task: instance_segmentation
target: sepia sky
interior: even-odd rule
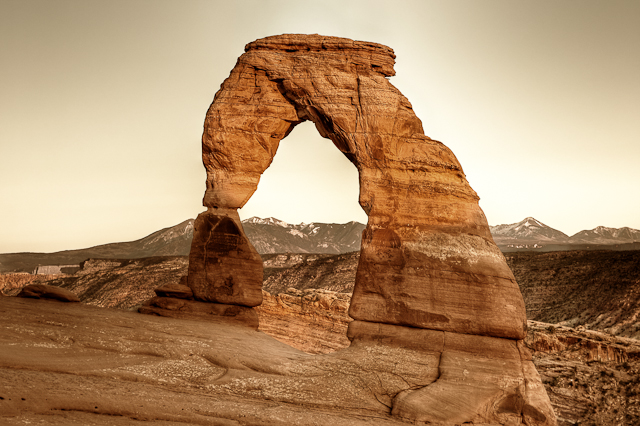
[[[27,251],[48,252],[137,239],[197,215],[202,208],[205,178],[200,142],[206,109],[248,42],[281,33],[318,33],[386,44],[396,50],[396,75],[390,81],[410,100],[428,136],[446,144],[457,155],[491,225],[518,222],[529,215],[569,235],[599,226],[640,228],[640,1],[539,0],[531,1],[340,0],[336,1],[240,0],[236,1],[90,0],[0,0],[0,253]],[[291,223],[367,221],[357,202],[357,170],[309,123],[302,123],[285,139],[253,198],[240,213],[242,218],[273,216]]]

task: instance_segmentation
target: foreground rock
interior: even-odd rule
[[[352,320],[347,314],[349,306],[350,295],[327,290],[315,290],[299,291],[291,288],[288,292],[272,295],[263,290],[263,302],[256,310],[260,319],[260,330],[284,343],[310,354],[317,354],[330,353],[348,347],[350,342],[347,336],[347,327]]]
[[[208,303],[195,300],[191,288],[183,284],[171,283],[155,289],[156,296],[144,302],[138,309],[138,313],[165,317],[209,321],[216,323],[225,322],[233,324],[246,326],[254,330],[258,330],[258,314],[249,307],[217,303]],[[181,278],[181,282],[186,282],[186,276]]]
[[[246,326],[255,330],[258,330],[258,315],[253,309],[242,306],[202,302],[169,297],[154,297],[143,304],[137,311],[143,314],[154,315],[166,317],[218,322],[224,321]]]
[[[79,304],[65,304],[49,301],[2,297],[0,301],[0,403],[1,423],[8,425],[34,423],[49,425],[122,425],[150,422],[156,425],[194,424],[199,425],[318,425],[398,425],[406,423],[390,414],[393,395],[432,382],[437,376],[437,361],[418,350],[374,343],[356,344],[343,351],[327,355],[309,355],[281,343],[266,335],[243,326],[151,316],[117,310],[96,308]]]
[[[157,317],[110,309],[40,300],[0,297],[0,424],[83,425],[214,425],[369,424],[392,425],[408,424],[388,415],[389,397],[384,394],[404,387],[393,386],[392,378],[420,384],[432,379],[435,357],[426,357],[420,352],[394,349],[385,344],[352,348],[341,354],[311,356],[284,345],[261,333],[228,324]],[[526,341],[562,426],[587,424],[636,426],[640,420],[640,342],[599,333],[529,322],[530,333]],[[391,366],[388,362],[388,356],[397,357]]]
[[[606,333],[529,321],[527,337],[524,342],[526,348],[532,352],[532,358],[551,401],[559,425],[566,426],[578,424],[621,425],[636,426],[640,421],[640,341],[633,339],[616,337]],[[279,340],[308,353],[315,353],[341,349],[350,345],[344,337],[351,319],[343,311],[335,309],[327,309],[327,303],[305,304],[304,298],[310,301],[330,297],[334,292],[307,290],[303,292],[291,288],[286,294],[282,293],[276,296],[265,294],[265,304],[258,309],[262,330]],[[457,407],[455,400],[443,407]],[[333,323],[325,322],[326,317],[332,317]],[[337,293],[342,300],[347,295]],[[467,351],[477,346],[469,345]],[[490,375],[481,379],[490,380]],[[278,308],[271,308],[274,303]]]
[[[214,213],[208,212],[201,213],[195,221],[192,246],[189,258],[189,269],[187,285],[192,289],[195,298],[202,301],[251,307],[259,305],[262,301],[261,289],[263,276],[262,259],[255,249],[250,243],[244,233],[237,211],[233,210],[225,210]]]
[[[46,299],[51,300],[55,300],[63,302],[81,302],[77,295],[68,290],[55,286],[43,284],[29,284],[23,288],[17,296],[23,298]]]

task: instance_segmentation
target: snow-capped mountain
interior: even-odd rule
[[[273,218],[262,219],[257,217],[253,217],[242,221],[245,234],[260,254],[271,253],[329,253],[336,254],[360,250],[361,238],[365,225],[353,221],[345,224],[313,223],[306,224],[302,223],[295,225]]]
[[[566,243],[569,237],[562,232],[550,227],[532,217],[528,217],[520,222],[512,224],[506,224],[494,226],[490,226],[490,230],[494,239],[497,244],[530,243]]]
[[[640,241],[640,230],[638,230],[626,227],[620,228],[610,228],[602,226],[599,226],[591,230],[583,230],[570,237],[570,242],[577,244],[619,244],[632,243],[636,241]]]
[[[640,242],[640,230],[629,228],[611,228],[600,226],[590,230],[583,230],[570,237],[562,232],[550,227],[531,217],[529,217],[520,222],[513,224],[490,226],[490,230],[495,241],[499,246],[524,245],[556,245],[555,250],[571,250],[573,245],[616,245]]]
[[[194,226],[194,219],[189,219],[177,225],[157,231],[145,237],[135,241],[106,244],[84,249],[70,250],[53,253],[16,253],[0,254],[0,272],[31,272],[39,265],[66,265],[77,264],[89,258],[118,259],[129,259],[156,256],[184,256],[189,254]],[[352,252],[360,249],[362,232],[366,226],[355,221],[343,224],[315,223],[293,225],[278,219],[253,217],[242,221],[244,230],[249,240],[260,254],[279,253],[312,253],[335,254]],[[640,230],[629,228],[609,228],[602,226],[589,230],[582,231],[570,237],[562,232],[552,228],[529,216],[521,222],[489,227],[495,241],[503,251],[544,247],[552,250],[597,249],[604,246],[614,249],[636,250],[640,241]]]

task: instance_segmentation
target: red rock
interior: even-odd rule
[[[144,303],[138,310],[140,313],[174,318],[200,320],[215,322],[229,322],[244,325],[256,330],[258,329],[258,317],[256,312],[251,308],[235,305],[230,305],[215,303],[208,303],[181,299],[168,297],[155,297]]]
[[[555,425],[555,414],[529,353],[521,342],[507,339],[429,330],[419,330],[391,325],[354,321],[349,324],[348,336],[357,344],[382,344],[418,350],[436,356],[438,360],[437,367],[438,372],[431,383],[417,389],[405,390],[395,396],[392,413],[399,417],[431,424],[518,424],[524,417],[530,425]]]
[[[157,296],[164,297],[169,297],[181,299],[193,299],[193,291],[187,285],[175,283],[169,283],[154,290]]]
[[[261,257],[249,242],[244,233],[236,210],[210,209],[198,215],[194,225],[194,234],[189,259],[188,286],[192,289],[195,299],[202,301],[245,306],[251,307],[259,305],[262,301],[262,294],[261,290],[263,274],[263,269]]]
[[[243,206],[256,189],[261,173],[269,166],[281,140],[299,123],[306,120],[312,120],[322,136],[329,138],[358,168],[360,176],[360,204],[369,216],[350,313],[355,319],[456,332],[522,339],[525,333],[525,309],[519,289],[501,253],[493,242],[486,219],[478,205],[478,197],[468,184],[460,164],[448,148],[424,135],[421,122],[415,115],[409,102],[386,78],[393,75],[394,55],[390,48],[376,44],[315,35],[285,35],[265,38],[249,44],[217,94],[207,114],[203,139],[203,159],[207,172],[207,188],[203,203],[210,208],[236,209]]]
[[[442,336],[426,341],[419,351],[441,358],[439,379],[418,389],[403,391],[393,402],[393,414],[413,421],[518,424],[524,418],[531,425],[555,425],[555,418],[542,387],[525,387],[525,376],[516,342],[526,336],[525,304],[515,279],[490,234],[488,223],[455,155],[444,145],[427,137],[409,102],[387,79],[394,74],[394,50],[378,44],[333,37],[291,34],[264,38],[248,44],[229,77],[223,83],[206,115],[202,145],[207,178],[203,203],[209,210],[198,217],[190,258],[189,282],[196,299],[253,306],[261,302],[251,297],[259,288],[259,261],[254,259],[235,212],[244,205],[256,190],[261,175],[271,163],[280,142],[297,124],[310,119],[323,137],[330,139],[359,171],[360,204],[368,216],[349,314],[355,320],[349,335],[357,347],[377,341],[371,334],[395,325],[402,343],[391,343],[397,336],[384,337],[383,344],[413,348],[412,336]]]
[[[331,291],[312,289],[304,291],[290,289],[285,293],[272,295],[263,290],[263,302],[260,306],[255,308],[260,320],[260,331],[275,337],[280,341],[308,353],[329,353],[349,346],[349,341],[346,335],[347,326],[351,320],[347,314],[349,302],[349,294]]]
[[[50,299],[65,302],[81,302],[77,295],[68,290],[59,287],[43,284],[31,284],[22,288],[17,297],[41,299]]]

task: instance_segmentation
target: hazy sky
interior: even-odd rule
[[[529,215],[570,235],[599,226],[640,228],[640,1],[486,1],[284,1],[180,1],[0,0],[0,252],[64,250],[135,239],[196,216],[202,208],[205,174],[201,161],[201,133],[206,110],[248,41],[283,33],[316,33],[381,43],[392,47],[398,57],[392,82],[410,100],[428,135],[446,144],[457,155],[491,225],[518,222]],[[357,171],[329,141],[321,138],[310,123],[303,123],[285,140],[253,197],[240,216],[273,216],[291,223],[367,221],[357,202]]]

